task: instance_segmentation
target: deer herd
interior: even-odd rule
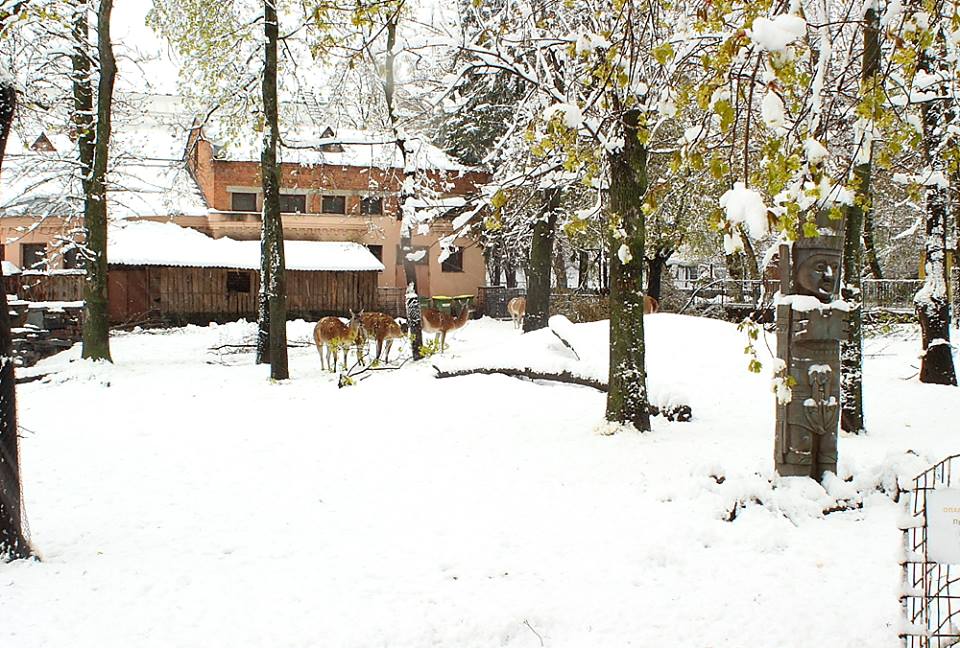
[[[375,342],[375,354],[370,364],[380,363],[382,354],[384,363],[389,362],[390,351],[394,340],[402,339],[405,335],[399,324],[390,316],[381,312],[364,312],[354,313],[351,309],[349,322],[345,323],[341,318],[334,316],[323,317],[314,328],[314,341],[321,358],[321,368],[336,372],[341,351],[343,358],[343,365],[346,369],[349,348],[355,348],[358,362],[362,365],[365,361],[367,347],[370,342]],[[438,349],[442,353],[446,346],[446,334],[464,328],[473,310],[467,304],[456,317],[435,309],[422,309],[422,320],[423,333],[434,334]],[[522,329],[526,308],[526,297],[515,297],[508,302],[507,309],[515,328]],[[644,296],[644,315],[659,311],[659,301],[649,296]]]
[[[394,318],[382,312],[364,312],[354,313],[351,309],[349,322],[345,323],[338,316],[323,317],[314,327],[314,341],[321,358],[321,367],[336,372],[341,351],[343,358],[343,368],[347,366],[348,351],[352,347],[356,349],[357,358],[360,365],[365,362],[367,346],[371,341],[375,342],[375,354],[370,364],[379,363],[383,354],[383,362],[388,362],[393,341],[402,338],[406,335]],[[447,334],[463,327],[468,320],[472,310],[466,305],[457,317],[432,309],[422,309],[422,332],[435,334],[439,350],[443,352]]]

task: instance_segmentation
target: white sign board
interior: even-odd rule
[[[960,564],[960,489],[951,488],[928,491],[926,495],[927,554],[929,561],[946,564]]]

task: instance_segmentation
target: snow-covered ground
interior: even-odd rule
[[[897,647],[901,507],[888,496],[898,475],[903,479],[959,448],[960,391],[917,383],[917,342],[913,330],[871,339],[867,345],[866,396],[869,436],[840,439],[841,476],[825,491],[808,480],[775,480],[772,471],[773,404],[769,376],[747,373],[743,336],[727,323],[659,313],[648,318],[649,370],[655,389],[684,394],[695,420],[676,424],[657,418],[652,433],[599,435],[605,395],[590,388],[522,381],[497,375],[435,380],[429,362],[374,374],[352,387],[338,389],[335,377],[321,371],[315,349],[291,350],[291,381],[272,385],[246,349],[209,349],[250,339],[255,327],[246,323],[116,335],[113,341],[114,366],[81,362],[76,348],[40,363],[48,378],[19,387],[25,498],[33,541],[44,561],[0,564],[0,647],[9,648],[416,646],[485,647],[758,646]],[[452,336],[449,362],[501,358],[533,348],[551,363],[568,351],[542,334],[521,337],[508,322],[480,320]],[[291,341],[308,341],[312,325],[290,323]],[[586,340],[603,335],[602,324],[577,327]],[[854,510],[822,515],[839,501]]]

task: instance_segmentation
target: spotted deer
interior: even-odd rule
[[[526,297],[514,297],[507,303],[507,310],[511,317],[515,328],[518,329],[522,328],[525,315],[526,301]]]
[[[381,353],[385,351],[384,362],[388,362],[393,341],[404,337],[402,330],[395,320],[387,314],[379,312],[362,313],[363,347],[368,339],[374,339],[376,343],[376,354],[373,362],[379,362]],[[357,345],[361,344],[359,337]]]
[[[339,351],[343,349],[343,366],[346,367],[348,350],[362,333],[362,323],[363,311],[356,315],[351,309],[351,318],[348,324],[344,324],[339,317],[331,316],[325,317],[318,321],[314,329],[314,340],[321,359],[321,367],[333,372],[337,371],[337,359]],[[326,357],[323,353],[326,348]]]
[[[446,335],[450,332],[462,328],[468,320],[471,310],[468,305],[465,304],[458,317],[455,318],[450,315],[434,309],[422,309],[422,330],[426,333],[432,333],[436,334],[436,339],[439,345],[439,349],[442,354],[444,348]]]

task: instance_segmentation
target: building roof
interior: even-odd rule
[[[110,264],[226,268],[255,270],[260,268],[260,240],[241,241],[227,238],[214,239],[196,230],[179,226],[170,222],[129,221],[111,225],[108,235],[108,259]],[[286,270],[317,271],[384,271],[384,266],[365,246],[351,242],[285,241]]]
[[[209,211],[198,186],[188,172],[183,156],[188,130],[183,125],[184,116],[175,112],[176,106],[168,106],[152,97],[134,99],[145,109],[135,118],[118,117],[111,143],[111,153],[108,172],[108,215],[113,219],[174,215],[203,216]],[[10,136],[0,179],[0,216],[69,216],[82,214],[83,200],[77,162],[77,145],[66,132],[24,133],[13,131]],[[41,137],[51,146],[36,147],[32,145]]]
[[[324,126],[311,127],[301,126],[295,131],[282,132],[284,145],[279,152],[280,161],[286,163],[390,169],[403,169],[404,164],[392,133]],[[456,161],[439,148],[417,135],[409,135],[407,142],[408,153],[418,168],[445,171],[463,172],[472,170]],[[254,133],[239,141],[220,143],[216,125],[205,130],[205,135],[216,147],[216,158],[229,161],[260,161],[261,139]]]

